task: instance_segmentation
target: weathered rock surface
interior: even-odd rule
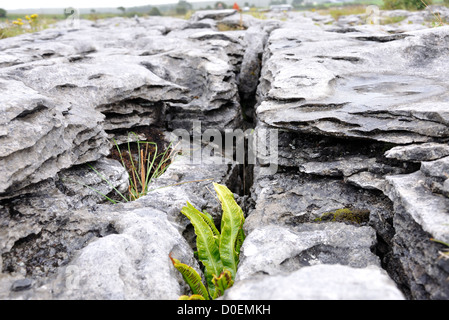
[[[65,269],[71,272],[71,279],[65,278],[65,282],[59,283],[57,279],[53,286],[61,285],[60,292],[55,293],[57,298],[70,299],[177,299],[185,289],[182,284],[182,279],[177,271],[172,268],[169,258],[169,254],[200,270],[186,241],[168,220],[164,212],[152,209],[137,209],[117,212],[122,216],[114,221],[114,225],[118,234],[110,235],[93,242],[83,249],[80,253]]]
[[[370,213],[367,225],[375,229],[377,242],[374,246],[383,266],[408,298],[419,299],[448,299],[447,260],[438,258],[442,245],[431,243],[430,238],[447,239],[449,218],[447,191],[447,157],[448,125],[446,75],[440,69],[449,63],[445,42],[448,38],[449,27],[411,31],[392,26],[386,30],[373,26],[357,26],[344,19],[339,20],[338,28],[324,26],[321,20],[316,24],[295,28],[295,22],[288,21],[270,34],[264,55],[256,109],[257,124],[256,131],[279,128],[279,171],[274,175],[262,175],[263,167],[256,169],[252,194],[255,204],[254,209],[250,211],[246,226],[250,236],[265,224],[285,225],[291,233],[300,224],[310,221],[323,213],[345,208],[366,210]],[[269,165],[268,158],[259,163],[263,166]]]
[[[309,266],[290,273],[273,276],[259,276],[253,279],[245,280],[238,282],[231,288],[225,292],[223,300],[344,300],[403,300],[404,298],[402,294],[388,276],[378,268],[352,268],[347,266],[331,265],[321,265]]]
[[[317,27],[308,29],[279,28],[272,33],[268,43],[259,91],[261,102],[257,109],[258,118],[271,126],[310,133],[368,139],[398,144],[404,144],[416,142],[430,142],[448,137],[447,91],[445,74],[440,72],[441,66],[447,64],[446,44],[448,27],[424,30],[396,35],[374,34],[364,37],[359,34],[327,32]]]
[[[121,192],[127,192],[128,175],[118,162],[104,158],[110,152],[112,136],[120,138],[127,130],[146,126],[159,127],[162,131],[191,126],[192,120],[202,120],[203,127],[234,128],[241,122],[237,83],[237,74],[245,49],[240,35],[221,33],[209,29],[203,38],[199,31],[188,27],[188,22],[180,19],[147,19],[139,20],[118,18],[94,23],[81,20],[80,30],[67,30],[62,23],[58,28],[7,39],[1,42],[0,77],[2,94],[0,147],[1,239],[2,289],[1,296],[7,298],[154,298],[175,298],[187,289],[171,265],[168,254],[180,245],[179,259],[190,263],[194,253],[180,234],[191,238],[191,230],[186,230],[188,223],[179,211],[187,200],[219,217],[219,204],[207,188],[214,181],[226,184],[240,192],[239,172],[231,165],[211,167],[178,162],[153,186],[158,189],[146,199],[123,208],[95,204],[106,201],[100,194],[111,195],[114,187]],[[67,278],[75,269],[81,272],[78,279],[92,285],[84,291],[66,285]],[[142,288],[160,280],[173,283],[160,283],[160,288],[152,292],[131,289],[148,273],[156,275],[147,282],[141,282]],[[156,258],[160,259],[160,274],[149,270]],[[161,251],[150,256],[152,249],[145,244],[151,240]],[[111,272],[109,283],[102,273],[106,265]],[[31,286],[22,286],[23,279],[33,279]],[[91,162],[98,175],[84,164]],[[160,237],[152,238],[155,229],[160,231]],[[142,225],[140,230],[132,230],[133,224]],[[160,241],[167,241],[164,250]]]
[[[114,232],[113,226],[95,215],[95,211],[86,209],[105,199],[98,192],[108,195],[114,188],[119,190],[124,187],[127,191],[128,175],[118,162],[106,159],[92,165],[98,174],[86,166],[78,167],[61,171],[58,176],[23,190],[26,194],[17,197],[10,201],[1,201],[0,206],[0,211],[2,219],[0,233],[0,249],[2,257],[2,270],[7,272],[25,275],[46,276],[58,267],[67,263],[76,250],[81,249],[91,238],[100,237]],[[99,175],[103,176],[109,183],[105,182]]]
[[[270,225],[253,230],[245,240],[240,258],[240,262],[236,280],[241,280],[250,278],[256,274],[274,275],[284,272],[291,272],[307,266],[321,264],[334,265],[332,264],[346,265],[356,268],[363,268],[369,265],[380,266],[379,258],[370,251],[376,244],[376,235],[374,229],[369,227],[360,227],[339,223],[305,223],[292,227],[283,227],[276,225]]]
[[[169,254],[201,271],[194,255],[194,228],[180,212],[186,201],[210,213],[219,226],[221,208],[213,193],[212,181],[228,185],[246,214],[245,235],[235,286],[226,292],[225,299],[449,299],[448,260],[439,258],[445,246],[430,239],[449,242],[449,148],[449,100],[447,79],[449,27],[427,29],[420,21],[428,23],[430,12],[382,12],[382,17],[406,16],[403,22],[387,26],[357,25],[367,18],[352,15],[338,20],[310,12],[266,15],[274,20],[261,20],[229,10],[196,12],[190,20],[156,17],[137,19],[116,18],[94,22],[81,21],[79,30],[68,30],[62,22],[53,29],[0,41],[0,241],[0,298],[5,299],[174,299],[190,290],[170,262]],[[191,163],[188,153],[178,157],[153,185],[151,193],[135,201],[110,206],[100,194],[112,196],[114,189],[126,193],[129,176],[117,161],[105,158],[110,152],[112,138],[122,139],[128,131],[151,127],[167,133],[175,129],[191,130],[193,121],[201,121],[201,129],[239,129],[253,121],[256,140],[265,139],[262,130],[278,130],[276,173],[265,174],[272,158],[261,154],[257,164],[245,167],[229,162],[218,164],[220,153],[201,163]],[[234,31],[220,31],[221,23]],[[93,173],[88,162],[103,176]]]

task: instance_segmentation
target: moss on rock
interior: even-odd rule
[[[369,222],[369,210],[363,210],[347,208],[343,208],[337,210],[333,212],[328,212],[324,213],[321,217],[314,219],[315,222],[342,222],[359,225]]]

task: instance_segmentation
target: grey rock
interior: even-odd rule
[[[371,248],[376,244],[376,237],[374,229],[367,227],[360,227],[339,223],[305,223],[292,227],[285,227],[273,225],[264,226],[254,230],[248,235],[242,247],[236,281],[246,279],[258,274],[266,274],[273,275],[285,272],[289,272],[312,265],[323,264],[337,264],[346,265],[357,268],[363,268],[369,265],[380,266],[379,258],[372,253]]]
[[[392,158],[404,161],[417,161],[415,162],[436,160],[449,155],[449,145],[445,144],[435,143],[423,143],[425,144],[413,145],[401,146],[395,147],[387,151],[384,155],[388,158]]]
[[[419,142],[429,142],[448,136],[447,122],[445,80],[434,81],[434,77],[444,60],[445,47],[443,37],[448,32],[446,28],[430,29],[392,36],[380,33],[367,36],[356,36],[350,33],[341,34],[312,29],[306,30],[280,28],[273,31],[268,42],[259,90],[260,102],[256,111],[258,118],[270,126],[296,131],[337,136],[364,138],[400,144]],[[372,55],[364,55],[365,50],[369,50]],[[391,46],[386,47],[384,42],[392,42]],[[427,78],[422,72],[429,72]],[[439,101],[435,105],[429,101]],[[428,50],[428,54],[424,54],[423,50]],[[420,67],[426,65],[425,70]]]
[[[23,279],[22,279],[14,281],[14,282],[11,288],[12,291],[21,291],[29,289],[32,286],[33,282],[31,279],[27,278]]]
[[[24,271],[30,275],[45,275],[52,272],[57,266],[66,263],[74,252],[83,246],[85,242],[93,237],[107,234],[112,231],[108,223],[100,219],[88,222],[96,215],[83,209],[87,207],[94,207],[97,203],[107,201],[100,193],[107,195],[114,189],[127,188],[127,174],[118,162],[108,159],[104,159],[91,165],[98,173],[86,166],[63,170],[60,174],[60,178],[46,180],[33,186],[23,189],[24,194],[0,202],[1,217],[0,222],[0,251],[3,257],[2,268],[18,273]]]
[[[65,268],[65,272],[60,274],[53,286],[57,288],[56,297],[62,299],[177,299],[184,291],[180,274],[171,264],[169,254],[199,270],[198,266],[193,257],[193,252],[179,232],[169,223],[163,211],[144,209],[129,210],[126,214],[115,215],[114,223],[119,234],[110,235],[92,242],[80,252],[78,256]],[[113,216],[113,212],[108,213]]]
[[[223,10],[201,10],[197,11],[193,14],[192,15],[190,19],[194,21],[202,20],[205,19],[209,19],[220,20],[227,16],[234,15],[237,11],[238,10],[230,9],[227,9]]]
[[[421,167],[420,171],[424,174],[425,178],[425,182],[428,187],[434,192],[439,194],[443,194],[444,196],[449,197],[449,193],[447,191],[447,181],[449,177],[449,157],[445,157],[434,161],[425,161],[421,163]]]
[[[0,159],[1,167],[0,193],[3,195],[9,191],[18,190],[30,184],[39,182],[52,177],[59,171],[73,165],[96,160],[107,153],[108,144],[105,133],[98,126],[103,117],[95,112],[88,116],[85,108],[75,108],[69,113],[69,105],[63,102],[59,105],[24,84],[17,81],[8,81],[2,86],[3,90],[7,90],[12,98],[2,103],[3,133],[1,137]],[[7,98],[6,94],[1,96]]]
[[[377,190],[381,191],[385,193],[387,189],[387,183],[384,177],[379,176],[370,172],[363,171],[365,172],[360,172],[352,175],[346,178],[345,177],[345,181],[350,184],[354,185],[363,189],[373,190]]]
[[[401,22],[387,26],[353,25],[364,22],[364,15],[348,16],[334,22],[332,17],[310,12],[266,13],[271,20],[261,20],[229,10],[196,12],[190,21],[165,17],[81,21],[78,30],[68,30],[62,21],[55,28],[0,41],[0,91],[8,93],[0,96],[0,289],[1,299],[174,299],[190,290],[170,262],[169,254],[201,271],[193,253],[194,229],[180,211],[187,201],[211,214],[218,226],[221,214],[220,204],[214,197],[211,181],[227,184],[248,215],[244,227],[248,237],[243,245],[237,282],[223,299],[277,299],[401,299],[405,298],[381,269],[381,265],[409,299],[447,299],[447,260],[437,259],[444,245],[428,240],[432,238],[448,242],[447,231],[448,186],[447,145],[449,117],[446,73],[441,72],[447,64],[447,27],[424,29],[431,14],[429,9],[421,12],[382,12],[382,17],[408,16]],[[171,164],[165,174],[154,181],[152,192],[135,202],[111,206],[97,193],[112,194],[113,187],[126,192],[128,176],[116,162],[107,160],[112,136],[120,140],[128,130],[143,126],[191,129],[193,119],[202,121],[202,128],[234,129],[242,126],[242,105],[247,115],[255,118],[255,138],[260,140],[264,129],[279,129],[277,173],[266,175],[272,159],[262,156],[252,169],[225,162],[220,155],[198,164],[189,162],[187,156]],[[310,223],[324,213],[344,208],[369,213],[362,225],[337,222]],[[33,279],[27,290],[13,291],[25,279]],[[90,162],[112,185],[85,167]],[[220,23],[239,30],[222,32],[216,27]],[[446,18],[447,9],[431,7]],[[251,183],[251,196],[244,195]]]
[[[328,176],[350,176],[361,171],[367,171],[369,167],[373,165],[377,161],[373,158],[369,159],[360,157],[349,157],[344,159],[328,162],[308,162],[304,164],[299,166],[299,171],[308,174],[312,174]]]
[[[241,66],[239,77],[239,90],[243,99],[249,99],[256,91],[259,80],[262,62],[261,60],[265,48],[265,44],[270,33],[279,26],[279,23],[274,22],[270,23],[265,23],[250,27],[246,30],[244,40],[246,47]]]
[[[241,30],[242,29],[248,29],[253,26],[260,25],[258,24],[263,24],[270,20],[261,20],[256,18],[251,15],[245,14],[238,13],[224,17],[221,21],[220,19],[220,23],[225,25],[233,29]]]
[[[438,160],[432,161],[428,161],[422,162],[421,167],[421,171],[427,176],[437,178],[444,179],[448,178],[449,162],[449,157],[445,157]]]
[[[449,179],[446,179],[443,184],[442,192],[447,196],[449,196]]]
[[[279,169],[275,175],[265,176],[259,173],[269,164],[269,159],[260,159],[261,168],[255,167],[253,191],[254,208],[250,210],[245,226],[249,234],[267,224],[295,227],[338,207],[363,208],[370,211],[369,225],[375,229],[379,240],[374,250],[382,257],[383,266],[409,299],[445,299],[447,271],[443,261],[434,262],[441,245],[430,243],[429,238],[447,238],[447,152],[448,115],[445,110],[447,101],[444,76],[439,69],[448,61],[443,56],[447,49],[443,44],[447,29],[408,30],[403,26],[390,26],[383,31],[375,26],[350,26],[349,20],[358,17],[348,17],[346,22],[342,19],[340,28],[313,26],[296,27],[293,21],[284,24],[270,34],[264,54],[262,71],[257,93],[256,117],[258,121],[256,131],[279,128]],[[434,82],[436,74],[442,79]]]
[[[323,177],[312,177],[293,172],[283,173],[279,172],[271,176],[257,176],[259,169],[255,168],[254,182],[252,192],[255,203],[255,208],[250,210],[244,226],[248,233],[266,224],[289,225],[293,226],[312,221],[327,212],[334,212],[339,209],[348,208],[370,212],[369,216],[371,223],[375,224],[379,223],[379,232],[382,234],[391,228],[385,221],[389,219],[393,213],[389,207],[389,201],[368,190],[358,189],[342,181]]]
[[[441,245],[431,241],[431,237],[447,243],[449,239],[449,232],[447,226],[449,222],[448,210],[449,206],[449,198],[434,193],[426,186],[424,173],[419,171],[413,174],[387,177],[387,180],[391,186],[388,193],[394,204],[395,213],[393,221],[395,230],[393,252],[399,258],[401,267],[406,275],[402,285],[406,287],[412,299],[446,299],[449,295],[447,280],[449,273],[446,261],[438,258]]]
[[[223,300],[239,300],[243,299],[248,300],[404,300],[404,296],[398,289],[388,276],[379,267],[353,268],[348,266],[334,265],[316,265],[303,268],[290,273],[272,276],[261,276],[251,279],[241,281],[237,283],[231,288],[226,291]]]
[[[1,90],[6,92],[0,113],[2,120],[0,158],[2,170],[0,185],[0,193],[15,192],[29,185],[52,177],[60,171],[75,165],[97,160],[106,155],[111,146],[106,133],[147,125],[161,125],[166,121],[172,124],[172,128],[186,127],[194,120],[204,117],[204,124],[221,128],[239,126],[241,120],[236,77],[237,54],[230,59],[226,50],[237,52],[243,57],[244,49],[239,38],[230,34],[218,33],[211,38],[188,37],[199,30],[185,29],[186,22],[180,19],[143,19],[137,27],[134,20],[118,18],[99,21],[94,25],[83,22],[77,32],[70,32],[61,25],[59,30],[50,29],[2,41],[1,48],[5,55],[16,57],[14,61],[5,60],[0,74]],[[226,42],[227,49],[220,43],[213,43],[219,39]],[[24,130],[30,123],[33,130]]]
[[[61,184],[59,188],[63,190],[64,194],[70,196],[72,200],[73,207],[77,209],[83,207],[93,206],[98,203],[107,201],[106,197],[115,191],[121,194],[127,194],[129,183],[129,176],[122,164],[115,160],[104,158],[91,164],[91,167],[83,166],[73,168],[61,171],[58,176]],[[74,200],[77,198],[79,199],[78,203]]]
[[[447,225],[449,222],[448,210],[449,206],[449,199],[433,193],[425,186],[424,180],[424,176],[420,171],[413,174],[397,176],[391,176],[387,177],[387,181],[392,185],[389,196],[394,199],[394,203],[400,204],[415,222],[422,226],[423,230],[435,238],[447,242],[449,241],[449,232]]]

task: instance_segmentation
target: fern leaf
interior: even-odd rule
[[[219,277],[215,276],[213,278],[213,282],[216,288],[215,295],[211,298],[214,299],[223,295],[225,290],[229,288],[233,285],[234,281],[232,280],[232,276],[230,271],[228,270],[224,270],[220,275]]]
[[[243,227],[241,227],[238,232],[235,246],[235,250],[238,258],[240,254],[240,249],[243,244],[243,242],[245,238],[244,231],[243,232]],[[238,261],[237,262],[238,264]]]
[[[220,257],[223,264],[223,268],[230,271],[233,279],[234,278],[237,270],[238,258],[237,247],[239,252],[241,244],[237,239],[242,237],[242,229],[244,221],[244,216],[242,210],[235,200],[233,194],[226,186],[214,183],[214,187],[222,205],[223,214],[222,212],[221,231],[219,249]]]
[[[187,283],[190,287],[194,295],[198,295],[202,296],[205,300],[209,300],[209,296],[206,288],[201,280],[201,276],[191,267],[187,265],[182,263],[178,260],[174,258],[173,259],[170,254],[170,258],[175,268],[180,272]]]
[[[213,231],[210,226],[205,220],[205,215],[192,206],[191,204],[187,202],[187,206],[182,208],[181,212],[189,219],[194,227],[197,238],[196,240],[198,253],[198,258],[203,264],[205,268],[205,276],[209,291],[213,295],[215,287],[212,281],[213,275],[219,275],[223,270],[223,264],[220,258],[220,254]]]
[[[185,295],[181,295],[178,300],[206,300],[202,295],[194,294],[190,296]]]
[[[211,215],[204,211],[202,212],[198,211],[201,216],[204,220],[209,226],[214,234],[214,236],[219,236],[220,234],[220,233],[216,227],[213,221],[213,219]]]

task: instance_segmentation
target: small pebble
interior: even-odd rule
[[[16,292],[30,289],[32,284],[32,280],[27,278],[23,279],[17,280],[12,284],[11,290]]]

